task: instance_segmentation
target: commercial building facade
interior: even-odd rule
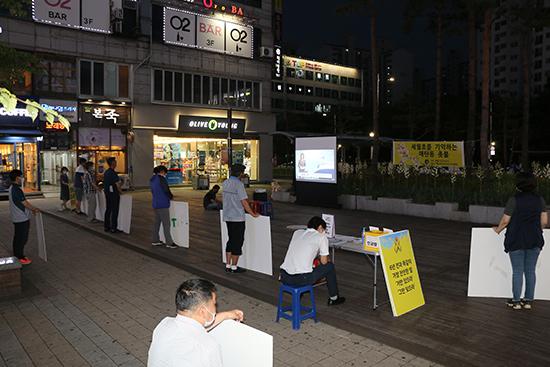
[[[33,0],[33,17],[25,19],[1,17],[3,30],[0,41],[14,48],[39,55],[47,72],[33,76],[32,93],[58,108],[73,112],[76,116],[70,133],[62,132],[54,126],[42,126],[41,182],[55,184],[60,166],[74,166],[80,155],[94,162],[101,176],[107,157],[117,157],[119,171],[129,175],[135,187],[147,186],[154,164],[166,164],[180,179],[172,183],[187,183],[198,173],[211,175],[211,181],[222,180],[227,173],[227,126],[224,122],[229,106],[234,110],[233,118],[242,125],[241,131],[234,131],[234,161],[248,162],[251,179],[268,182],[271,178],[272,139],[269,134],[275,130],[275,119],[271,112],[271,66],[270,51],[272,47],[272,2],[267,0],[248,0],[237,2],[182,1],[143,1],[70,0],[80,7],[80,15],[58,7],[50,8],[55,1]],[[207,129],[198,129],[193,122],[208,121]]]

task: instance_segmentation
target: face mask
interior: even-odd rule
[[[20,181],[20,186],[24,186],[25,179],[22,177]]]
[[[214,324],[216,316],[216,313],[212,313],[204,306],[203,306],[206,310],[212,317],[212,319],[211,320],[204,323],[203,326],[208,329],[208,328]]]

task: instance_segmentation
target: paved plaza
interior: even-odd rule
[[[23,269],[24,293],[20,298],[0,301],[0,366],[145,366],[153,329],[162,318],[175,313],[174,294],[178,284],[194,275],[178,268],[118,245],[113,242],[46,215],[44,219],[48,251],[48,264],[38,258],[34,233],[32,229],[27,253],[34,259],[33,264]],[[436,364],[375,341],[321,322],[315,324],[310,320],[304,322],[299,332],[293,332],[288,321],[274,322],[275,306],[219,285],[219,309],[240,308],[245,312],[247,324],[274,336],[274,366],[435,366]],[[9,248],[12,229],[7,216],[7,202],[0,204],[0,225],[3,229],[0,245]],[[51,200],[35,200],[38,206],[48,206]]]

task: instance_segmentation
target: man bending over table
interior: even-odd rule
[[[334,264],[329,262],[329,248],[328,239],[325,232],[326,228],[326,223],[322,218],[315,216],[308,221],[307,229],[295,231],[291,241],[283,263],[281,266],[281,279],[284,284],[296,286],[312,285],[322,278],[326,278],[329,293],[328,306],[337,305],[345,302],[345,298],[339,296],[335,269]],[[318,255],[321,264],[313,269],[313,262]]]

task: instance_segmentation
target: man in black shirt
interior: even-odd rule
[[[104,220],[104,230],[107,232],[115,233],[122,232],[117,229],[118,225],[118,216],[120,203],[121,187],[120,179],[115,170],[117,165],[116,159],[113,157],[109,157],[107,161],[109,167],[104,174],[104,191],[106,199],[106,208]]]
[[[203,205],[205,210],[219,210],[222,208],[222,204],[218,199],[217,201],[216,195],[219,191],[220,187],[219,185],[216,185],[204,196],[203,201]]]

